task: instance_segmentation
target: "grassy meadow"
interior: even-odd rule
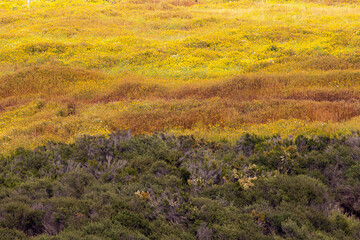
[[[33,148],[50,140],[72,142],[80,135],[88,134],[105,135],[119,129],[131,129],[134,134],[164,131],[177,134],[190,134],[210,140],[227,140],[234,141],[245,132],[263,135],[297,136],[301,134],[334,136],[348,133],[360,127],[360,6],[353,0],[244,0],[240,1],[178,0],[31,0],[29,9],[25,0],[1,0],[0,5],[0,152],[4,153],[21,146]]]

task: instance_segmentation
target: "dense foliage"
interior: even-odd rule
[[[360,133],[338,138],[316,137],[311,138],[300,136],[295,139],[276,136],[264,138],[252,135],[244,135],[236,143],[199,141],[190,136],[175,136],[163,134],[132,136],[128,131],[119,131],[106,137],[94,136],[85,136],[70,144],[51,142],[34,150],[18,149],[11,154],[0,158],[0,239],[119,239],[351,239],[360,239]]]

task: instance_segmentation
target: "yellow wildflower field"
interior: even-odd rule
[[[119,129],[131,129],[135,134],[163,131],[179,134],[193,134],[199,137],[216,140],[235,140],[245,132],[267,135],[279,134],[283,136],[323,134],[328,135],[347,134],[360,128],[360,5],[355,0],[192,0],[30,0],[29,7],[26,0],[1,0],[0,8],[0,151],[5,152],[20,146],[33,147],[50,140],[71,142],[81,134],[106,134]]]

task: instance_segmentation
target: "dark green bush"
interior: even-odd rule
[[[13,229],[5,228],[0,228],[0,240],[23,240],[27,239],[26,235],[21,231]]]
[[[329,200],[327,194],[327,189],[325,185],[319,181],[313,178],[303,175],[294,176],[284,175],[279,175],[281,176],[261,179],[249,193],[250,196],[248,197],[250,200],[257,199],[263,199],[269,202],[274,207],[278,206],[284,202],[291,203],[295,205],[314,206],[321,207],[325,207],[329,204]]]
[[[22,231],[26,234],[31,236],[39,234],[44,231],[44,227],[42,223],[43,215],[44,217],[44,212],[35,208],[36,207],[31,207],[23,203],[19,202],[7,202],[9,203],[4,203],[0,205],[0,215],[2,216],[0,222],[0,226],[4,228],[15,229]]]

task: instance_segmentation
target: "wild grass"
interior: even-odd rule
[[[245,132],[250,132],[267,135],[279,133],[286,136],[300,134],[345,134],[360,127],[358,122],[360,111],[360,64],[358,51],[360,44],[360,9],[356,2],[343,0],[309,1],[254,0],[242,1],[179,1],[121,0],[108,1],[58,0],[53,1],[33,0],[28,9],[25,1],[3,0],[0,4],[0,148],[2,152],[21,146],[35,146],[47,140],[73,141],[80,134],[106,134],[119,128],[131,129],[136,133],[150,133],[154,131],[168,131],[176,133],[187,133],[208,138],[233,140]]]

